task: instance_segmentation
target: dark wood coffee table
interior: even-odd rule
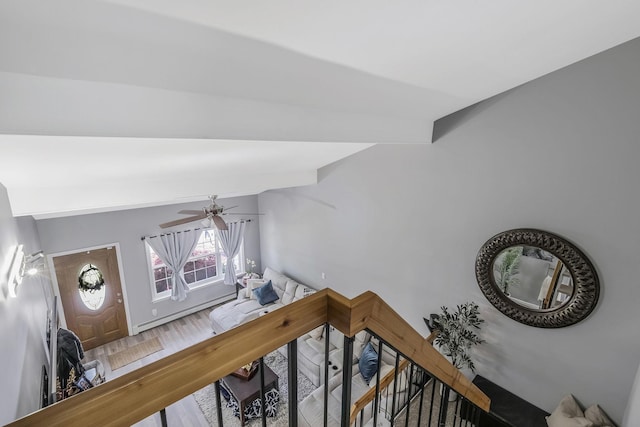
[[[247,404],[252,402],[256,399],[260,397],[260,372],[258,367],[258,371],[249,381],[231,375],[221,378],[224,384],[236,400],[239,406],[241,427],[245,425],[245,409]],[[278,389],[278,376],[264,363],[264,375],[265,393],[273,388]]]

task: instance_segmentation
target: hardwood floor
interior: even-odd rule
[[[123,338],[85,352],[84,363],[96,359],[101,361],[105,368],[107,381],[116,378],[206,339],[213,335],[208,316],[212,308],[209,308],[141,333],[137,335]],[[210,427],[192,395],[191,395],[166,408],[168,426],[173,427],[181,426],[186,427]],[[107,356],[153,337],[158,337],[164,348],[160,351],[152,354],[132,363],[115,370],[111,369]],[[134,425],[138,427],[150,427],[161,426],[160,414],[155,414]]]

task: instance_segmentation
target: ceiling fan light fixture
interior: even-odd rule
[[[219,230],[228,230],[228,226],[220,215],[225,215],[227,210],[236,208],[238,206],[226,207],[216,204],[216,195],[210,196],[211,204],[205,207],[200,211],[188,209],[180,211],[177,213],[191,215],[190,217],[179,219],[158,225],[162,228],[167,228],[185,224],[190,222],[199,221],[202,226],[206,228],[213,228],[214,226]]]

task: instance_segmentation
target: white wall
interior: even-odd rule
[[[638,191],[640,148],[640,40],[635,40],[464,110],[436,124],[437,140],[433,145],[377,146],[321,169],[315,186],[266,192],[259,197],[260,210],[266,214],[260,222],[262,262],[313,286],[334,288],[351,298],[369,289],[377,293],[426,336],[427,330],[422,318],[444,306],[471,300],[479,303],[486,322],[482,331],[486,342],[475,353],[479,373],[550,412],[566,393],[572,393],[584,404],[598,403],[619,423],[622,419],[640,357],[638,258],[640,199]],[[540,228],[563,236],[581,248],[594,263],[601,280],[600,302],[590,316],[579,324],[553,331],[521,325],[495,310],[480,293],[474,274],[475,255],[484,242],[496,233],[518,227]]]
[[[124,278],[131,320],[133,327],[158,320],[209,302],[235,294],[235,287],[222,284],[195,289],[189,293],[186,300],[179,302],[166,299],[153,303],[151,299],[151,287],[146,256],[145,243],[141,240],[142,236],[155,235],[163,232],[158,224],[183,217],[176,212],[183,209],[200,209],[208,204],[208,200],[184,204],[136,209],[42,220],[36,222],[44,251],[48,254],[71,251],[114,243],[119,243]],[[245,256],[260,262],[258,222],[252,221],[246,226],[245,241]],[[257,213],[257,196],[223,199],[218,201],[221,205],[229,207],[237,205],[236,212]],[[188,229],[200,227],[199,222],[184,225],[175,229]],[[243,217],[228,216],[224,220],[236,220]],[[156,317],[151,313],[154,308],[158,311]]]
[[[34,222],[31,218],[14,219],[12,215],[5,187],[0,184],[0,326],[0,341],[2,345],[0,351],[0,385],[0,425],[4,425],[24,415],[40,408],[41,365],[47,364],[46,353],[46,317],[50,295],[50,280],[45,276],[26,277],[18,289],[18,298],[8,297],[8,270],[18,244],[23,244],[26,254],[37,252],[40,248]]]

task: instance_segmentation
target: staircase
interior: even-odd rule
[[[362,426],[366,425],[473,426],[482,412],[489,412],[490,400],[430,344],[434,336],[425,339],[380,298],[370,291],[350,300],[328,288],[310,296],[125,375],[50,406],[13,422],[10,426],[129,426],[157,412],[166,426],[165,408],[177,401],[212,383],[219,384],[219,380],[242,366],[258,359],[262,365],[263,356],[285,345],[288,349],[289,373],[297,371],[297,338],[319,326],[332,327],[344,334],[344,359],[339,400],[339,408],[332,407],[328,391],[328,375],[324,376],[324,399],[320,409],[324,413],[318,425]],[[365,329],[376,338],[378,355],[384,351],[395,355],[395,368],[385,375],[376,376],[375,386],[361,396],[352,396],[351,371],[354,336]],[[297,398],[297,374],[289,377],[288,392],[289,426],[299,426],[299,412]],[[404,377],[408,383],[402,397],[396,391],[402,384]],[[450,403],[448,397],[453,392],[457,393],[457,399]],[[263,414],[262,426],[269,425],[269,419]],[[259,395],[264,399],[264,381]],[[218,425],[222,426],[220,413]]]

